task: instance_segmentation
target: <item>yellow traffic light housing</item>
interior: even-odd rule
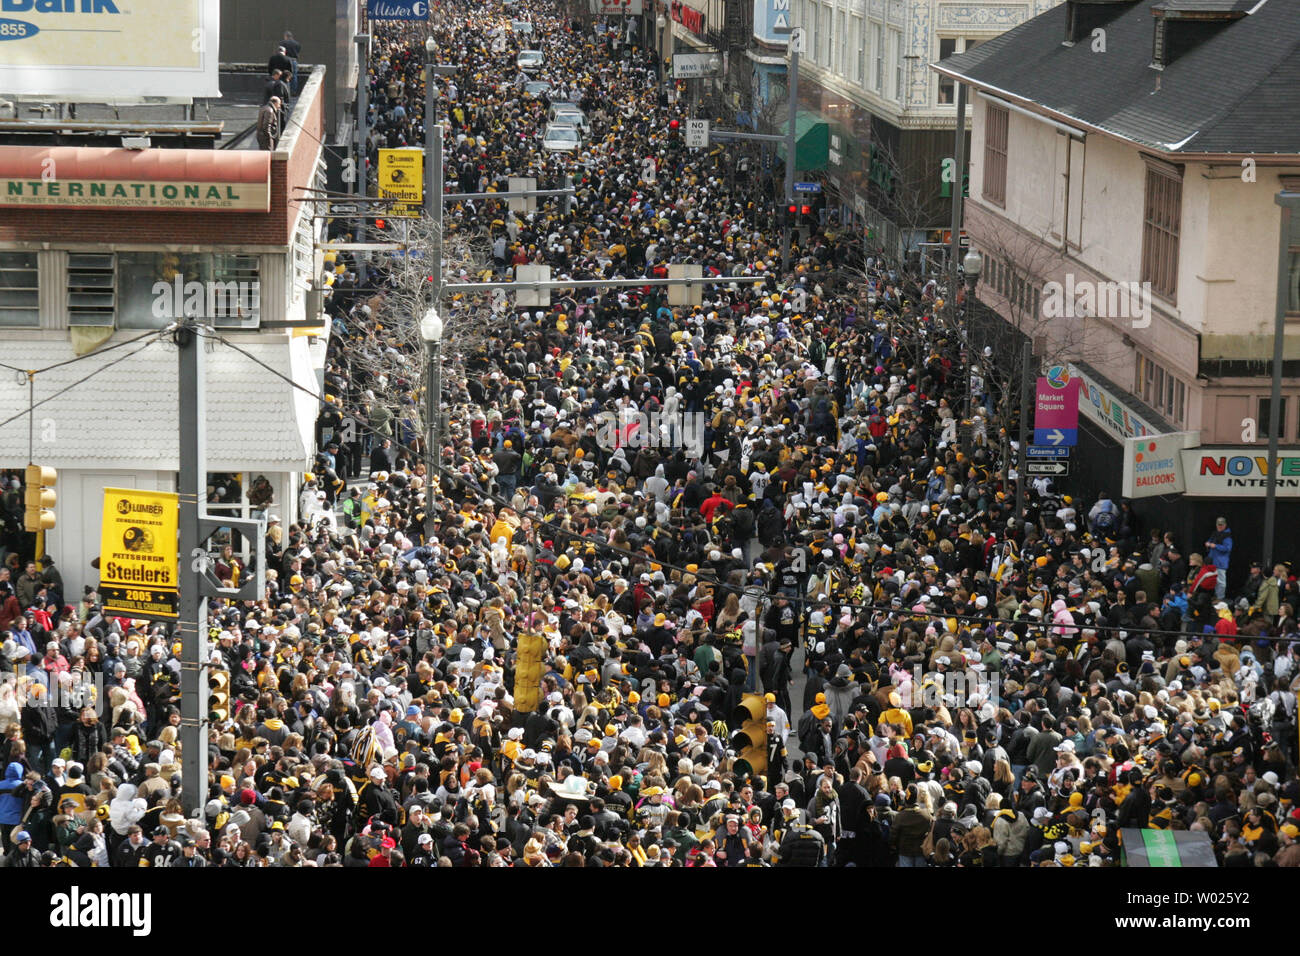
[[[25,478],[25,529],[30,532],[38,532],[53,529],[56,523],[54,510],[57,500],[57,496],[53,486],[57,483],[57,471],[52,468],[29,464],[26,469]]]
[[[208,717],[211,722],[224,722],[230,719],[230,675],[228,671],[211,670],[208,675],[209,696],[208,701]]]

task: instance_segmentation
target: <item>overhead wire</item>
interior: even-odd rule
[[[29,395],[29,404],[28,408],[10,417],[0,421],[0,428],[25,416],[31,415],[35,409],[84,384],[96,375],[141,353],[155,343],[151,341],[133,351],[125,354],[96,368],[81,378],[64,386],[39,401],[34,401],[34,395]],[[145,338],[161,336],[162,332],[156,330],[132,340],[114,345],[109,348],[114,349],[140,341]],[[73,360],[67,360],[33,372],[24,372],[34,377],[37,374],[72,363]],[[106,349],[90,354],[99,355]],[[82,356],[78,360],[89,356]]]

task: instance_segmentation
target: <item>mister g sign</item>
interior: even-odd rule
[[[372,20],[428,20],[430,4],[425,0],[369,0],[367,8],[368,17]]]

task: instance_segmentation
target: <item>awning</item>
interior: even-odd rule
[[[830,127],[818,114],[808,111],[799,111],[796,117],[795,130],[796,145],[795,158],[795,170],[801,172],[825,170],[829,161],[829,149]],[[785,144],[780,142],[777,146],[777,154],[783,161],[785,158]],[[782,128],[788,128],[788,121]]]

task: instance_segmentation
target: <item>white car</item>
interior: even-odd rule
[[[578,129],[574,126],[555,123],[549,123],[543,135],[542,144],[544,149],[554,152],[567,152],[574,151],[580,148],[582,144],[582,136]]]
[[[519,69],[527,72],[539,70],[543,66],[545,57],[542,51],[538,50],[522,50],[519,54],[516,60],[516,64]]]
[[[549,121],[557,124],[573,126],[578,129],[584,138],[590,135],[590,126],[584,113],[580,108],[567,104],[553,104],[548,114]]]

